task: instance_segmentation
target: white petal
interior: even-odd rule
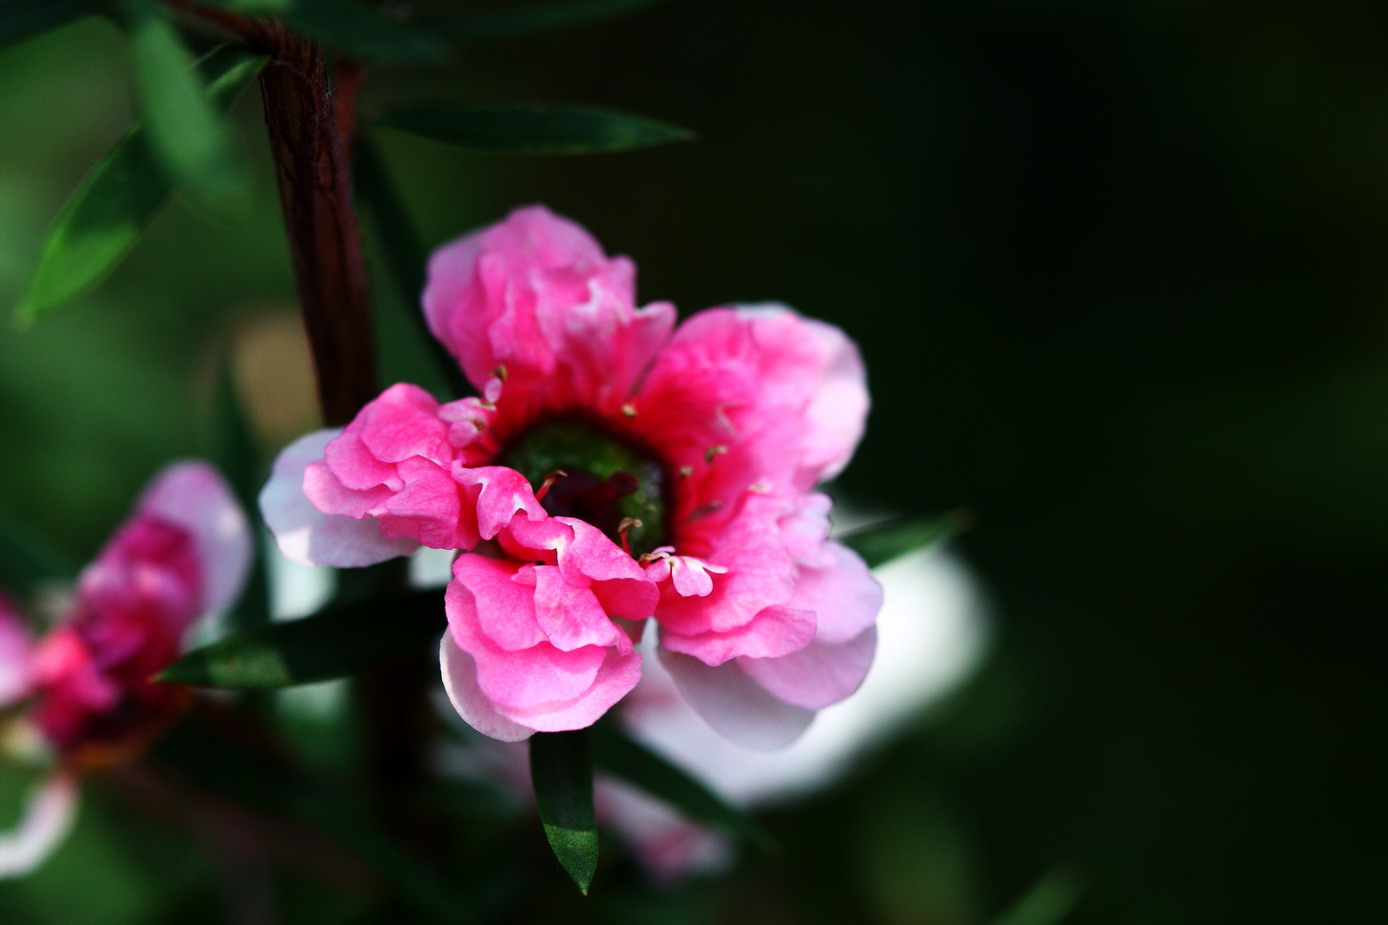
[[[48,778],[32,795],[24,817],[17,828],[9,833],[0,833],[0,878],[17,877],[29,873],[47,858],[67,834],[75,817],[77,786],[75,775],[61,771]]]
[[[420,544],[410,539],[387,539],[381,536],[378,521],[369,517],[360,520],[343,515],[330,515],[319,511],[306,496],[303,489],[304,472],[310,463],[321,460],[327,443],[340,433],[340,429],[324,429],[305,435],[284,449],[276,460],[269,480],[259,496],[261,512],[281,551],[290,560],[304,564],[359,568],[413,552]]]
[[[442,637],[440,657],[444,688],[454,708],[467,723],[485,735],[506,742],[517,742],[529,738],[535,730],[516,723],[498,713],[478,685],[474,659],[462,650],[453,639],[451,633],[446,631]]]

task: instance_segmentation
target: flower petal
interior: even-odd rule
[[[450,633],[445,632],[442,637],[440,658],[444,688],[451,703],[462,718],[475,729],[491,738],[506,742],[522,741],[533,734],[534,730],[511,721],[497,712],[490,701],[481,691],[477,683],[476,666],[472,657],[460,649]]]
[[[170,465],[157,474],[136,503],[137,513],[154,515],[184,529],[192,536],[201,568],[203,610],[210,612],[222,611],[235,602],[249,569],[253,548],[247,519],[226,482],[212,466],[200,461],[185,461]]]
[[[439,248],[431,259],[422,303],[431,331],[456,356],[469,379],[480,388],[499,366],[508,370],[505,398],[514,411],[518,405],[532,411],[568,401],[615,409],[627,396],[674,324],[674,307],[665,304],[634,308],[634,266],[625,258],[608,259],[596,241],[580,226],[538,205],[515,210],[505,220]]]
[[[59,771],[47,779],[32,796],[19,826],[11,833],[0,833],[0,879],[21,876],[33,870],[49,857],[67,834],[75,817],[77,801],[77,783],[74,773]]]
[[[784,747],[796,740],[809,726],[815,716],[814,712],[779,700],[753,681],[735,660],[713,668],[691,657],[662,650],[659,657],[686,700],[714,729],[733,742],[758,750],[772,750]]]
[[[343,515],[322,513],[308,498],[304,491],[305,472],[310,464],[322,460],[326,446],[342,431],[326,428],[301,437],[282,451],[273,466],[271,477],[259,496],[261,512],[281,551],[290,560],[304,564],[357,567],[375,564],[414,551],[419,545],[416,541],[403,538],[389,539],[381,535],[379,522],[370,516],[359,519]]]
[[[867,675],[876,649],[877,635],[875,627],[869,627],[857,636],[843,643],[833,644],[817,640],[797,651],[776,658],[740,658],[736,662],[755,682],[780,700],[811,710],[819,710],[843,700],[859,688]]]

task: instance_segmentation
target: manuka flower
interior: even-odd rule
[[[849,696],[860,684],[872,659],[881,591],[857,556],[828,539],[830,501],[812,488],[843,469],[861,436],[868,404],[863,367],[855,347],[838,329],[775,306],[710,309],[675,326],[675,310],[667,302],[635,307],[633,263],[606,256],[586,231],[538,206],[441,248],[431,259],[423,307],[430,327],[481,395],[441,404],[417,386],[397,384],[365,407],[345,429],[312,433],[284,450],[260,501],[267,521],[289,558],[319,564],[360,567],[424,546],[460,550],[445,600],[449,626],[442,645],[443,680],[456,710],[479,731],[504,740],[589,726],[638,683],[641,656],[632,648],[650,617],[658,624],[660,657],[689,701],[719,732],[749,745],[775,748],[793,741],[821,708]]]
[[[78,579],[71,605],[60,621],[40,640],[33,640],[13,604],[0,597],[0,728],[10,743],[21,748],[34,745],[51,760],[55,771],[31,805],[28,817],[15,836],[0,836],[0,875],[23,872],[43,858],[70,819],[75,775],[133,757],[187,705],[187,689],[153,681],[153,676],[175,659],[189,626],[201,615],[227,608],[238,594],[250,561],[251,545],[246,519],[219,475],[205,463],[185,462],[166,467],[145,489],[132,514]]]

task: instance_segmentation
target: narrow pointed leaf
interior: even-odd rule
[[[473,151],[492,154],[567,155],[616,152],[691,139],[692,135],[688,130],[665,122],[611,110],[573,106],[543,105],[439,105],[404,107],[389,111],[378,119],[379,124]]]
[[[1073,875],[1059,869],[1051,872],[1044,877],[1008,911],[992,921],[991,925],[1057,925],[1066,920],[1080,901],[1082,890],[1079,882]]]
[[[212,411],[214,449],[211,457],[225,476],[244,511],[257,511],[257,495],[268,473],[237,391],[231,360],[229,356],[221,364]],[[231,627],[245,629],[268,624],[270,617],[269,592],[266,562],[266,532],[259,528],[253,530],[254,550],[251,566],[243,591],[230,615]]]
[[[442,49],[435,39],[398,21],[386,18],[370,5],[359,0],[209,0],[204,4],[248,15],[277,18],[310,39],[358,58],[371,61],[409,60],[431,62],[440,58]]]
[[[537,805],[546,836],[557,860],[586,896],[597,868],[598,840],[593,801],[592,766],[586,729],[574,732],[538,733],[530,738],[530,754],[532,781]]]
[[[940,542],[966,527],[967,517],[962,511],[938,517],[901,518],[870,526],[838,538],[839,541],[857,553],[871,569],[914,551]]]
[[[183,656],[160,675],[160,680],[202,687],[233,689],[273,689],[350,676],[383,661],[435,642],[444,628],[444,608],[438,589],[331,606],[307,618],[240,631]]]
[[[150,0],[125,0],[124,7],[142,105],[142,117],[157,157],[172,179],[186,184],[195,201],[218,214],[235,214],[244,204],[249,191],[249,172],[230,122],[211,98],[200,74],[193,67],[193,57],[164,9]]]
[[[369,139],[360,138],[355,151],[354,175],[358,193],[371,218],[376,242],[381,249],[390,276],[395,283],[421,353],[427,352],[442,380],[448,387],[450,397],[462,397],[475,391],[462,374],[458,362],[429,331],[427,321],[419,306],[425,283],[425,273],[429,255],[412,221],[378,150]]]
[[[86,178],[66,204],[45,241],[40,260],[15,316],[21,324],[31,323],[41,315],[92,289],[124,259],[149,221],[168,199],[174,186],[151,147],[147,129],[142,123],[133,127]],[[201,66],[210,79],[209,92],[216,104],[226,110],[258,71],[263,61],[240,48],[225,46],[206,56]]]
[[[102,9],[106,4],[97,0],[0,0],[0,49],[43,33]]]
[[[456,11],[429,20],[428,25],[455,41],[483,41],[498,40],[558,30],[630,14],[666,0],[559,0],[554,2],[500,4]]]
[[[679,811],[691,820],[709,824],[746,839],[766,851],[773,845],[770,835],[750,815],[728,803],[705,784],[676,764],[630,736],[616,724],[604,723],[593,729],[593,752],[595,764],[603,770],[632,784]]]

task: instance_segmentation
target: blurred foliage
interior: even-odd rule
[[[1335,5],[1021,0],[934,6],[711,2],[659,4],[636,15],[507,43],[472,45],[456,68],[379,71],[365,87],[368,116],[404,99],[567,100],[653,114],[698,131],[699,142],[594,160],[485,159],[391,132],[377,138],[427,247],[536,200],[583,221],[610,250],[635,256],[645,298],[671,298],[684,309],[773,297],[849,329],[867,357],[875,402],[867,440],[840,487],[885,509],[921,516],[968,505],[974,524],[956,543],[990,586],[1000,631],[990,666],[947,705],[829,794],[768,815],[778,854],[746,856],[730,877],[658,892],[605,850],[592,898],[574,896],[534,829],[473,820],[457,841],[484,861],[451,887],[472,894],[476,915],[519,901],[514,921],[1015,923],[1035,890],[1082,885],[1073,924],[1372,921],[1387,904],[1381,836],[1366,810],[1386,771],[1371,742],[1383,714],[1383,563],[1388,555],[1388,328],[1381,254],[1388,243],[1388,7],[1360,1]],[[88,557],[145,478],[168,458],[209,449],[205,416],[223,349],[292,314],[292,285],[254,93],[233,114],[253,153],[250,209],[232,224],[179,205],[165,211],[104,287],[26,333],[0,329],[0,417],[6,429],[0,512],[79,563]],[[337,888],[338,847],[325,847],[327,870],[268,865],[221,846],[215,822],[149,815],[118,780],[90,787],[76,834],[32,879],[0,886],[0,919],[9,922],[177,922],[256,914],[272,896],[286,921],[363,922],[371,885]],[[63,201],[131,123],[135,66],[111,22],[92,18],[1,51],[0,304],[16,304]],[[311,393],[279,390],[275,421],[258,421],[265,450],[314,425]],[[416,380],[417,334],[401,322],[388,328],[384,379]],[[401,319],[409,307],[378,271],[382,316]],[[263,892],[226,893],[227,870]],[[177,761],[177,735],[154,758]]]

